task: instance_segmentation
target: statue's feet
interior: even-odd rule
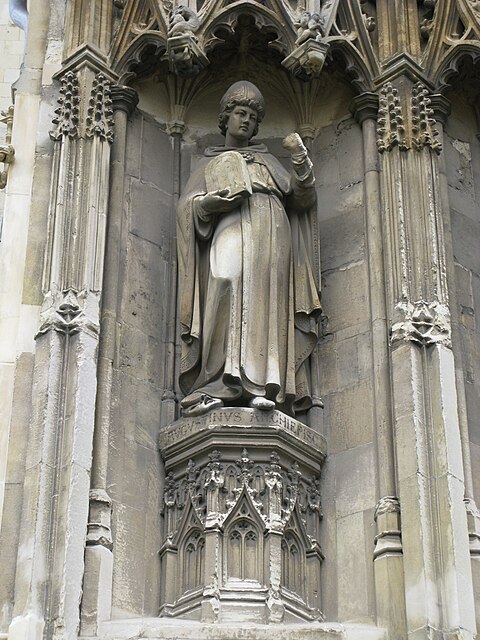
[[[214,409],[222,407],[224,403],[221,399],[212,397],[207,394],[198,392],[199,393],[194,393],[188,396],[181,401],[182,413],[183,417],[194,417],[203,415]]]
[[[275,402],[264,397],[258,396],[250,400],[250,407],[256,409],[264,411],[270,411],[276,408]]]

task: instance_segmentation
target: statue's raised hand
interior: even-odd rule
[[[303,155],[307,155],[307,150],[299,134],[297,133],[291,133],[284,138],[283,143],[283,147],[289,151],[292,156]]]
[[[227,189],[218,190],[209,192],[199,198],[198,202],[205,213],[214,214],[228,213],[239,207],[244,197],[242,194],[230,195],[230,189],[226,188]]]

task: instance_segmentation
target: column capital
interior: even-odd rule
[[[440,94],[432,94],[430,96],[431,106],[434,111],[436,121],[445,126],[447,119],[450,114],[451,110],[451,103],[444,95]]]
[[[133,88],[122,85],[113,85],[111,89],[111,97],[113,109],[115,111],[124,111],[129,117],[138,103],[138,94]]]
[[[361,125],[364,121],[369,119],[376,120],[379,106],[379,97],[377,93],[371,92],[365,92],[354,97],[349,106],[349,108],[357,122]]]

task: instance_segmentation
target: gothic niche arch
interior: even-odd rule
[[[182,558],[181,576],[180,580],[181,588],[181,593],[185,595],[190,592],[202,587],[204,580],[205,541],[205,538],[200,528],[195,528],[187,532],[179,546],[180,552],[180,558]]]
[[[285,57],[294,45],[295,33],[289,17],[285,13],[283,25],[279,20],[277,16],[269,9],[261,5],[239,2],[227,7],[212,19],[204,33],[205,49],[209,56],[218,46],[223,47],[230,42],[234,43],[238,39],[238,45],[243,45],[237,49],[242,54],[245,50],[245,41],[242,42],[242,32],[247,26],[252,33],[256,32],[256,40],[263,50],[263,56],[269,53],[278,56],[279,61]]]
[[[305,546],[292,528],[285,530],[281,546],[282,554],[281,581],[282,588],[286,589],[292,594],[299,596],[305,601],[306,591],[305,587],[306,583],[305,568],[305,564],[304,559],[306,554],[306,550]]]
[[[226,587],[233,586],[238,587],[242,582],[244,586],[264,586],[265,582],[264,565],[264,551],[263,526],[260,522],[256,512],[249,503],[249,499],[244,495],[226,524],[224,538],[224,582]]]

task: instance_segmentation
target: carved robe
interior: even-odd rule
[[[210,159],[229,149],[225,147],[210,148],[192,175],[180,200],[177,213],[177,236],[181,301],[180,312],[182,347],[180,386],[185,395],[199,390],[230,404],[240,404],[255,396],[266,396],[286,411],[308,408],[310,401],[308,359],[317,341],[316,320],[321,309],[312,264],[313,245],[308,213],[315,204],[314,180],[311,168],[303,175],[290,175],[264,145],[254,145],[237,150],[245,157],[254,193],[232,212],[211,216],[202,211],[197,198],[206,193],[205,168]]]

